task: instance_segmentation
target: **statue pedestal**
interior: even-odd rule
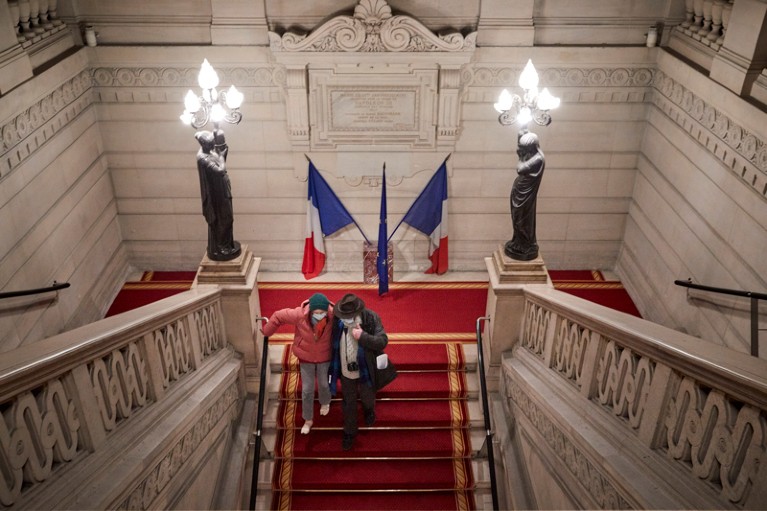
[[[485,325],[483,336],[483,350],[485,362],[485,372],[489,389],[496,392],[499,388],[500,368],[503,354],[510,352],[519,340],[524,314],[524,287],[531,285],[552,286],[543,260],[541,256],[531,261],[519,261],[509,258],[504,252],[502,245],[491,256],[485,259],[490,279],[486,311],[486,315],[491,319]]]
[[[256,318],[261,315],[257,284],[257,275],[260,265],[261,259],[254,256],[247,245],[243,245],[241,254],[235,259],[228,261],[213,261],[204,255],[192,287],[216,286],[221,289],[221,301],[225,335],[227,340],[244,358],[247,392],[257,393],[259,387],[260,367],[263,338],[260,333]]]

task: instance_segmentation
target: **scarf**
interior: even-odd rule
[[[335,397],[337,393],[337,383],[341,376],[341,364],[340,343],[344,330],[344,325],[341,319],[336,319],[333,330],[331,339],[332,349],[332,354],[329,369],[329,383],[331,394]],[[357,352],[357,358],[360,374],[360,381],[372,387],[372,381],[366,360],[364,348],[360,345]]]

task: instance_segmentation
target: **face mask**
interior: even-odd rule
[[[350,318],[346,319],[342,319],[343,322],[347,327],[352,325],[355,323],[355,319],[353,318]]]
[[[325,318],[327,314],[328,313],[322,312],[320,313],[313,313],[312,316],[315,320],[319,321]]]

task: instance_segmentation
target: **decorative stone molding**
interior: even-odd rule
[[[445,35],[436,35],[418,21],[408,16],[392,15],[391,8],[385,0],[361,0],[355,8],[353,16],[336,16],[307,35],[297,34],[288,32],[281,36],[274,32],[269,32],[270,47],[273,52],[427,52],[463,51],[474,50],[476,46],[476,31],[465,37],[456,32]]]
[[[719,110],[715,108],[663,72],[658,71],[653,85],[657,93],[652,98],[654,104],[672,120],[707,148],[711,154],[732,170],[763,197],[767,197],[767,146],[764,141]],[[739,157],[746,161],[740,163]]]
[[[546,411],[537,405],[506,372],[504,376],[507,393],[506,398],[515,404],[517,409],[531,422],[533,429],[543,437],[545,443],[562,462],[562,464],[591,496],[602,509],[632,509],[636,508],[618,490],[605,473],[574,444],[570,438],[548,415]]]
[[[2,168],[0,168],[0,179],[28,158],[52,137],[93,103],[93,96],[87,93],[91,90],[91,77],[88,71],[84,71],[63,84],[51,93],[19,114],[4,123],[0,129],[2,133]]]
[[[199,68],[176,68],[168,67],[154,68],[140,67],[136,68],[126,67],[99,67],[92,69],[93,85],[99,87],[197,87]],[[266,87],[275,85],[279,82],[273,75],[274,71],[272,67],[260,67],[246,68],[242,67],[222,68],[216,68],[222,83],[232,83],[239,87],[258,86]]]
[[[653,85],[654,69],[645,67],[629,68],[624,67],[612,68],[542,67],[538,70],[542,87],[646,87]],[[464,68],[465,75],[463,79],[470,86],[486,87],[505,86],[516,86],[523,67],[492,67],[480,65],[474,66],[469,65]]]
[[[152,504],[178,473],[180,469],[198,449],[203,444],[203,440],[215,427],[221,421],[231,421],[236,417],[239,398],[239,388],[237,382],[233,382],[225,391],[221,397],[213,402],[194,425],[189,428],[182,438],[160,458],[154,464],[142,481],[131,490],[128,497],[109,506],[111,509],[128,510],[142,510],[154,508]]]
[[[434,34],[418,21],[408,16],[393,14],[386,0],[360,0],[351,16],[336,16],[307,34],[270,32],[270,48],[277,64],[285,67],[280,74],[286,77],[282,90],[286,101],[289,135],[297,153],[312,150],[336,151],[343,150],[374,151],[382,146],[402,150],[452,150],[460,134],[461,103],[465,88],[461,68],[470,61],[476,48],[476,31],[464,36],[457,32],[444,35]]]

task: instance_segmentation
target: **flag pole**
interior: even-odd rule
[[[389,236],[387,242],[391,240],[393,236],[399,227],[403,222],[405,217],[406,217],[409,210],[406,213]],[[452,153],[448,153],[448,154],[438,168],[438,169],[448,161]],[[413,202],[414,205],[424,192],[425,188],[419,194],[419,195]],[[412,208],[412,203],[411,206]]]
[[[349,214],[355,226],[356,226],[366,242],[369,244],[371,243],[357,222],[351,214]],[[304,153],[304,155],[308,162],[312,164],[313,166],[313,163],[309,156]],[[316,169],[316,164],[315,167]]]

